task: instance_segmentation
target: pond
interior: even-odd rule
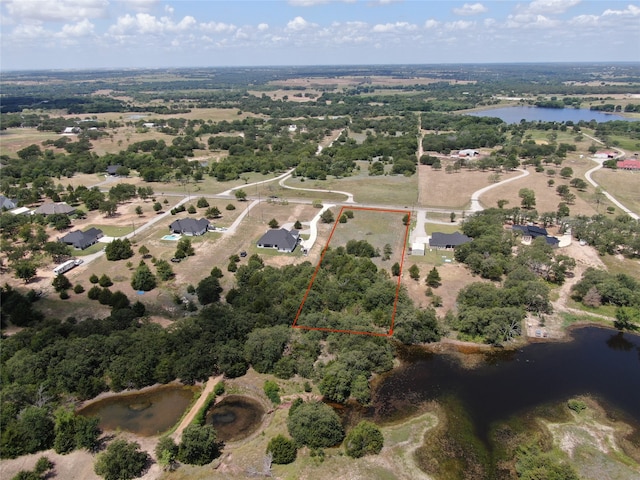
[[[263,418],[265,414],[265,410],[259,402],[249,397],[240,395],[229,395],[222,400],[210,409],[207,413],[205,423],[213,426],[216,430],[218,440],[227,442],[241,440],[248,437],[257,430],[262,423]]]
[[[93,402],[79,410],[78,414],[90,417],[96,416],[100,418],[100,428],[107,431],[124,430],[142,436],[149,436],[158,435],[172,428],[182,416],[190,404],[195,394],[195,387],[168,385],[145,390],[141,392],[119,394]]]
[[[408,417],[418,412],[422,403],[447,397],[455,398],[467,413],[478,438],[486,444],[491,426],[540,405],[561,402],[578,395],[591,395],[605,405],[610,416],[623,419],[636,427],[636,437],[640,420],[640,336],[602,328],[586,327],[571,331],[573,340],[568,342],[551,342],[530,344],[519,350],[486,354],[477,368],[466,368],[451,355],[429,353],[419,347],[402,350],[403,364],[380,379],[374,393],[374,404],[368,414],[381,421]]]
[[[523,119],[527,121],[562,122],[571,121],[575,123],[582,121],[588,122],[592,120],[599,122],[606,122],[614,120],[619,120],[636,121],[619,114],[602,112],[585,109],[563,108],[565,109],[545,108],[526,106],[513,106],[511,107],[502,107],[467,113],[469,115],[483,117],[497,117],[510,124],[514,123],[518,123]]]

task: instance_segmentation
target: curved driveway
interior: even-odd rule
[[[481,211],[484,209],[480,204],[479,197],[487,191],[510,182],[520,179],[529,175],[529,171],[521,169],[515,169],[523,173],[521,175],[504,180],[488,186],[478,190],[473,193],[471,197],[471,203],[470,212],[476,212]]]

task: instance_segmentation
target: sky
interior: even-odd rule
[[[135,68],[247,66],[472,63],[640,61],[640,1],[543,0],[523,1],[500,0],[472,2],[449,0],[226,0],[0,0],[0,71],[55,69]]]

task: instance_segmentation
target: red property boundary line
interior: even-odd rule
[[[411,211],[403,210],[362,207],[342,206],[330,234],[322,253],[303,298],[291,328],[329,332],[334,333],[343,333],[365,335],[384,337],[389,337],[393,335],[394,324],[400,288],[408,235],[411,222]],[[400,272],[397,283],[390,328],[387,333],[371,332],[320,327],[313,327],[297,325],[298,320],[310,291],[321,266],[325,255],[343,212],[345,208],[349,210],[354,210],[393,213],[400,213],[408,215],[403,242],[402,255],[400,262]]]

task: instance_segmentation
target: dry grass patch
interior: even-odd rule
[[[446,173],[444,169],[435,171],[431,166],[419,165],[419,192],[420,206],[425,207],[460,209],[465,209],[469,207],[471,195],[476,191],[491,184],[490,176],[495,173],[491,171],[461,170],[457,173]],[[500,180],[504,180],[521,174],[515,171],[500,174]],[[481,201],[485,200],[483,195]]]
[[[612,195],[624,205],[631,210],[640,214],[640,174],[636,172],[603,168],[594,173],[592,177],[601,187]]]
[[[60,134],[53,132],[45,132],[39,131],[34,128],[9,128],[4,131],[0,132],[0,154],[16,157],[16,152],[33,144],[37,144],[43,150],[42,142],[46,140],[55,140],[60,138]],[[70,138],[74,141],[76,140],[75,136]]]
[[[561,184],[569,184],[569,180],[562,180],[556,174],[555,178],[555,185],[549,188],[547,181],[551,178],[544,173],[537,173],[531,168],[529,168],[530,175],[497,187],[488,191],[479,198],[482,205],[488,208],[496,206],[499,199],[506,199],[510,202],[505,206],[507,208],[520,207],[521,201],[518,195],[520,189],[525,188],[531,189],[535,192],[536,204],[534,208],[540,213],[547,212],[554,212],[558,209],[558,204],[564,200],[556,193],[556,187]],[[574,204],[569,206],[571,215],[583,214],[591,216],[596,213],[595,206],[577,192],[575,188],[571,187],[572,193],[578,194]],[[576,168],[572,167],[575,173]]]

